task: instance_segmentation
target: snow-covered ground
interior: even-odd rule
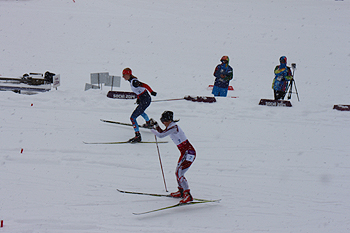
[[[18,77],[25,73],[50,71],[61,75],[61,86],[56,90],[35,95],[21,95],[10,92],[0,92],[0,220],[4,220],[3,232],[249,232],[350,232],[350,113],[333,110],[333,104],[350,104],[349,78],[350,64],[350,1],[318,0],[259,0],[215,1],[203,0],[153,1],[131,0],[127,1],[107,0],[0,0],[0,75]],[[113,75],[120,75],[123,68],[130,67],[139,79],[149,84],[158,94],[153,100],[184,97],[185,95],[212,96],[206,87],[213,82],[213,71],[222,55],[228,55],[235,70],[234,90],[228,94],[240,98],[218,98],[216,103],[197,103],[184,100],[152,103],[147,110],[148,115],[158,120],[163,110],[172,110],[189,139],[197,150],[197,158],[187,175],[193,196],[198,198],[221,199],[220,203],[193,205],[136,217],[132,212],[140,212],[175,204],[175,199],[132,195],[118,193],[116,189],[166,194],[155,144],[87,145],[82,142],[123,141],[133,136],[133,128],[103,123],[100,118],[128,122],[131,113],[135,107],[134,100],[119,100],[106,98],[109,87],[84,92],[84,86],[92,72],[109,72]],[[293,95],[291,108],[258,106],[260,98],[273,98],[271,86],[274,68],[282,54],[288,57],[288,63],[297,63],[295,78],[301,102]],[[170,139],[166,138],[169,143],[159,145],[168,189],[173,192],[177,187],[174,172],[179,153]],[[155,136],[147,130],[141,129],[143,140],[152,142]],[[129,84],[122,79],[122,86],[114,90],[130,91]]]

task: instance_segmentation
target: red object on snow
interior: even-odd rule
[[[345,105],[337,104],[339,105],[334,105],[333,109],[335,109],[341,111],[350,111],[350,105]]]
[[[214,85],[209,85],[208,88],[208,90],[212,90]],[[234,90],[232,86],[230,86],[229,85],[228,90],[233,91]]]
[[[184,99],[187,100],[194,102],[201,102],[212,103],[216,102],[216,101],[215,97],[198,96],[192,97],[194,96],[185,96]]]
[[[3,220],[1,220],[1,227],[3,227]]]

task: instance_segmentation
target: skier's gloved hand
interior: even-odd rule
[[[151,118],[150,120],[150,124],[155,127],[155,128],[159,126],[157,122],[153,119]]]
[[[153,125],[153,127],[156,131],[159,126],[157,122]]]
[[[136,104],[138,104],[139,106],[140,102],[139,97],[138,99],[137,97]]]
[[[151,95],[156,96],[157,94],[157,93],[153,91],[152,90]]]

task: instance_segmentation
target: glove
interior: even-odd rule
[[[137,104],[139,105],[140,104],[140,100],[141,99],[137,98],[136,103]]]
[[[159,126],[157,122],[153,119],[151,118],[149,122],[150,125],[154,126],[154,128],[158,127]]]
[[[156,96],[157,94],[157,93],[153,91],[152,90],[151,95]]]

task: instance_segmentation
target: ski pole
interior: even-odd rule
[[[163,168],[162,164],[161,159],[159,148],[157,138],[155,134],[156,148],[157,146],[157,148],[159,159],[161,169],[164,183],[166,192],[168,192],[165,179]]]
[[[171,101],[180,100],[184,100],[184,98],[177,98],[173,99],[169,99],[159,100],[150,101],[153,102],[158,102]]]

